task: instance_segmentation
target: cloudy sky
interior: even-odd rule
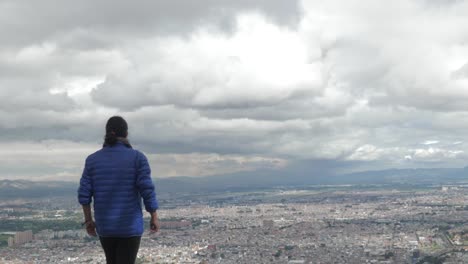
[[[343,172],[370,169],[436,167],[461,167],[468,165],[468,1],[404,0],[385,1],[365,0],[294,1],[290,0],[109,1],[51,1],[0,0],[0,127],[2,147],[0,151],[0,179],[8,178],[78,180],[87,155],[101,147],[106,119],[116,114],[126,117],[130,127],[130,139],[134,146],[148,154],[155,177],[216,175],[233,172],[292,168],[297,164],[316,164],[325,161],[330,170]]]

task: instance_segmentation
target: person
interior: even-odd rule
[[[132,148],[127,138],[128,134],[128,124],[121,116],[114,116],[107,120],[105,139],[102,148],[86,158],[85,164],[78,190],[78,201],[82,205],[84,216],[84,223],[87,233],[91,236],[98,236],[105,254],[107,264],[126,264],[135,263],[140,244],[141,237],[144,231],[143,213],[141,200],[143,199],[145,210],[151,214],[150,225],[150,233],[158,232],[160,228],[157,214],[158,204],[156,197],[155,188],[151,178],[151,171],[147,159],[143,153]],[[95,221],[93,220],[90,203],[93,203]]]

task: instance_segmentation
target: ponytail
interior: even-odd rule
[[[104,142],[103,146],[112,146],[116,144],[118,140],[117,141],[117,137],[114,132],[107,132],[104,138]]]

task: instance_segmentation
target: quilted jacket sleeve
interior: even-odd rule
[[[78,200],[80,204],[84,205],[88,205],[91,203],[93,194],[93,186],[90,174],[89,173],[89,163],[87,158],[85,164],[85,165],[80,181],[80,185],[78,189]]]
[[[137,154],[137,172],[136,185],[140,194],[143,199],[146,211],[148,212],[152,212],[158,209],[158,203],[156,197],[155,187],[152,181],[151,176],[151,170],[147,159],[144,154],[138,151]]]

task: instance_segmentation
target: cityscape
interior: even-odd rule
[[[343,263],[468,263],[468,227],[466,223],[468,216],[468,184],[441,186],[412,186],[403,190],[393,186],[370,185],[366,186],[312,186],[305,188],[281,188],[244,192],[211,193],[161,197],[162,207],[159,211],[161,232],[150,235],[147,230],[143,236],[136,263]],[[42,199],[1,201],[0,213],[2,246],[0,250],[0,263],[106,263],[98,239],[88,236],[80,226],[82,211],[71,196]]]

